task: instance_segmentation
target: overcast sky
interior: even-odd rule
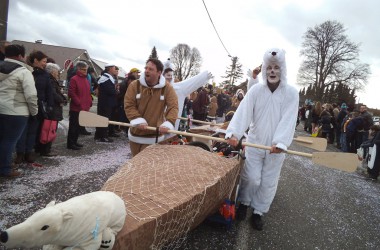
[[[164,62],[169,56],[169,51],[179,43],[185,43],[199,50],[203,59],[202,70],[209,70],[215,77],[215,82],[220,83],[227,67],[231,64],[228,54],[239,57],[239,61],[243,64],[244,72],[261,64],[263,54],[268,48],[279,47],[286,50],[289,83],[296,85],[296,77],[301,60],[299,53],[304,35],[308,28],[312,28],[328,20],[335,20],[342,23],[347,29],[346,33],[350,41],[361,44],[360,61],[370,64],[372,73],[367,86],[363,93],[359,93],[359,101],[365,103],[372,108],[380,108],[379,94],[380,70],[380,33],[378,32],[380,0],[315,0],[311,1],[299,0],[274,0],[270,1],[258,0],[204,0],[218,32],[227,50],[223,46],[215,32],[203,4],[202,0],[140,0],[136,1],[110,0],[105,1],[95,0],[11,0],[8,19],[8,40],[22,40],[32,42],[43,39],[42,43],[84,49],[89,52],[90,56],[96,59],[117,64],[127,70],[133,67],[142,69],[153,47],[156,46],[159,58]]]

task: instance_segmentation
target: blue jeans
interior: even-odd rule
[[[20,116],[8,115],[0,114],[0,174],[9,174],[12,170],[12,155],[14,151],[17,142],[21,136],[22,133],[25,129],[28,121],[28,117],[24,116]]]
[[[34,147],[36,143],[37,130],[39,126],[40,122],[39,120],[33,120],[29,119],[25,128],[21,136],[17,142],[16,147],[16,152],[21,153],[28,153],[32,152]]]

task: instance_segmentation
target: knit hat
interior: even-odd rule
[[[346,103],[342,103],[341,105],[341,109],[347,109],[347,107]]]

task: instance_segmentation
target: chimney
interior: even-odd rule
[[[40,44],[42,44],[42,40],[36,40],[35,43]]]

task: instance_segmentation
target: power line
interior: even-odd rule
[[[227,53],[229,57],[232,57],[229,52],[226,48],[218,33],[214,24],[207,8],[206,4],[205,4],[204,0],[202,0],[203,3],[205,8],[210,20],[217,35],[222,45]]]

